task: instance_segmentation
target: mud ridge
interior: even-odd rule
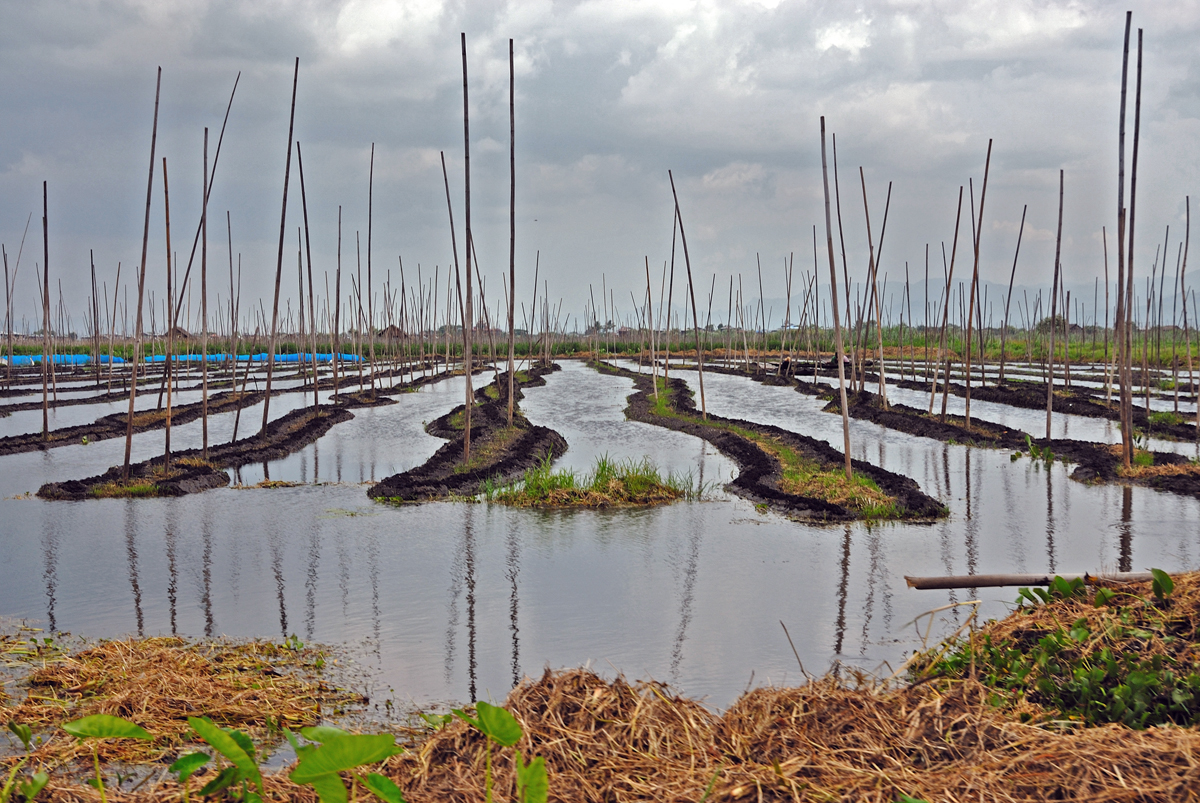
[[[679,417],[666,417],[653,414],[653,384],[650,376],[603,363],[592,365],[605,372],[628,377],[634,381],[635,393],[629,397],[625,415],[630,419],[687,433],[711,443],[720,451],[738,464],[741,473],[726,488],[754,502],[765,504],[792,517],[828,522],[862,519],[859,513],[843,506],[820,499],[788,493],[778,488],[782,473],[777,461],[752,441],[730,430],[707,426],[700,422],[691,391],[683,380],[676,378],[669,379],[668,389]],[[941,503],[922,492],[914,480],[858,460],[852,460],[852,470],[873,480],[884,493],[896,499],[904,519],[931,520],[946,515],[946,509]],[[708,414],[709,421],[749,429],[780,441],[803,455],[820,463],[841,470],[845,456],[822,441],[777,427]]]
[[[370,488],[367,493],[370,498],[400,502],[421,502],[456,496],[472,496],[479,493],[481,484],[489,480],[508,482],[519,478],[529,469],[565,453],[568,444],[560,434],[548,428],[530,424],[515,404],[513,425],[518,432],[514,439],[490,454],[488,442],[500,437],[507,428],[507,372],[499,374],[494,382],[476,390],[470,432],[474,454],[486,453],[485,459],[468,467],[462,464],[464,432],[456,423],[466,408],[462,404],[427,425],[426,432],[449,440],[423,465],[385,479]],[[526,381],[516,383],[515,403],[522,397],[521,388],[545,385],[544,375],[562,369],[557,364],[529,369]],[[495,388],[496,398],[489,397],[487,390]]]
[[[266,431],[233,442],[210,447],[207,465],[200,463],[201,453],[199,449],[183,450],[172,454],[172,463],[175,469],[169,478],[155,484],[158,490],[145,496],[177,496],[227,485],[230,479],[222,469],[281,459],[317,440],[336,424],[353,419],[353,414],[346,408],[323,406],[315,417],[311,408],[296,409],[268,424]],[[122,466],[114,466],[103,474],[86,479],[44,484],[37,493],[38,497],[51,500],[79,500],[92,498],[94,488],[122,479]],[[130,466],[130,477],[152,482],[165,457],[160,456]],[[195,460],[197,465],[189,466]]]

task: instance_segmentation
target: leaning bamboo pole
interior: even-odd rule
[[[293,141],[296,98],[298,79],[299,58],[297,56],[295,62],[284,179],[281,210],[281,221],[277,257],[277,264],[267,358],[267,367],[261,435],[265,438],[269,419],[269,408],[277,342],[278,312],[282,272],[284,241],[286,230],[286,213]]]
[[[691,301],[697,352],[697,362],[702,414],[702,420],[707,420],[704,384],[703,357],[699,334],[698,318],[690,260],[682,218],[672,174],[670,170],[668,172],[675,204],[675,215],[678,220],[681,240],[684,252],[688,281],[689,294]]]
[[[148,176],[147,196],[142,249],[138,283],[138,303],[136,320],[135,347],[130,372],[130,393],[128,409],[126,439],[122,477],[124,481],[129,481],[133,426],[137,381],[137,370],[140,357],[142,321],[142,300],[145,282],[150,214],[159,104],[161,84],[161,66],[157,72],[155,107],[153,120],[150,161]]]
[[[965,428],[970,432],[971,424],[970,408],[972,348],[972,337],[977,293],[979,280],[980,242],[982,231],[987,183],[990,169],[990,159],[993,141],[989,139],[988,149],[985,165],[985,170],[981,192],[978,220],[975,223],[973,235],[974,245],[974,261],[970,294],[970,307],[967,318],[967,339],[965,351]]]
[[[311,336],[313,375],[313,401],[314,415],[320,415],[318,390],[319,386],[319,379],[316,356],[317,348],[317,328],[315,312],[314,289],[312,269],[310,231],[308,219],[302,155],[299,141],[296,142],[297,159],[301,188],[302,211],[309,291],[309,313]]]
[[[957,242],[961,217],[961,204],[964,188],[960,185],[956,217],[955,231],[952,243],[952,250],[946,277],[945,297],[942,306],[942,322],[940,326],[937,355],[935,359],[928,414],[932,414],[937,394],[937,382],[942,358],[946,348],[946,334],[949,312],[950,292],[957,247]],[[949,385],[949,369],[947,365],[947,371],[944,379],[944,383],[947,393]],[[944,241],[942,242],[943,260],[945,264]],[[943,402],[943,412],[942,421],[944,421],[945,402]]]
[[[837,284],[836,265],[833,246],[828,175],[825,148],[825,119],[823,115],[820,120],[822,147],[822,165],[825,215],[827,234],[827,243],[831,280],[831,306],[833,317],[838,368],[840,400],[843,423],[845,473],[848,481],[852,479],[852,473],[848,407],[845,382],[844,352],[837,298]]]
[[[1130,180],[1130,203],[1129,208],[1126,284],[1126,305],[1127,311],[1125,324],[1126,386],[1125,393],[1124,452],[1123,461],[1126,468],[1131,466],[1133,455],[1132,383],[1132,355],[1133,281],[1134,275],[1133,266],[1136,201],[1137,172],[1139,152],[1142,61],[1142,29],[1139,28],[1135,95],[1135,115]]]

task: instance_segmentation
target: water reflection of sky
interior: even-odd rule
[[[590,662],[599,671],[668,680],[720,707],[753,682],[797,680],[798,669],[778,622],[785,621],[807,670],[823,670],[836,658],[871,668],[899,661],[919,643],[908,622],[924,610],[971,598],[969,592],[919,592],[906,589],[902,575],[1113,568],[1196,568],[1200,556],[1198,501],[1138,488],[1084,486],[1068,480],[1066,468],[1040,469],[999,452],[943,444],[853,422],[853,455],[907,474],[951,507],[952,517],[939,523],[818,526],[797,524],[732,498],[633,512],[534,512],[455,502],[395,508],[369,502],[361,483],[421,463],[442,441],[424,434],[420,424],[459,402],[461,380],[398,396],[396,405],[359,411],[308,449],[269,466],[243,469],[245,481],[261,476],[332,483],[271,490],[219,490],[180,499],[55,503],[9,498],[44,482],[94,474],[118,461],[123,443],[110,441],[0,459],[0,554],[4,554],[0,614],[25,617],[80,634],[164,633],[283,636],[359,645],[382,690],[421,702],[503,697],[517,676]],[[690,437],[624,420],[621,413],[631,383],[569,363],[542,388],[529,389],[524,407],[532,421],[558,426],[572,444],[562,463],[585,470],[596,456],[653,457],[662,467],[728,479],[729,462]],[[710,410],[787,427],[840,444],[840,420],[797,392],[710,373],[704,378]],[[1002,615],[1015,589],[981,590],[987,616]],[[160,434],[135,438],[135,460],[161,449]],[[175,443],[198,440],[198,423],[177,429]],[[951,611],[940,628],[952,627],[960,613]]]

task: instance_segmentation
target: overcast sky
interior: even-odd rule
[[[3,4],[0,8],[0,233],[12,271],[27,216],[34,213],[17,283],[18,315],[35,316],[34,262],[41,262],[41,183],[49,181],[51,282],[59,280],[79,331],[86,301],[89,249],[111,294],[118,260],[124,285],[140,259],[156,67],[163,71],[147,284],[161,299],[165,269],[161,156],[169,163],[173,245],[185,261],[200,214],[203,127],[214,144],[235,77],[241,72],[210,203],[210,290],[228,298],[227,209],[243,271],[243,299],[269,297],[276,263],[293,60],[300,59],[295,136],[302,146],[316,276],[336,267],[338,205],[343,208],[343,266],[355,266],[355,232],[361,232],[365,266],[369,151],[375,143],[373,266],[377,293],[388,269],[396,286],[402,256],[407,280],[453,261],[439,154],[445,151],[459,237],[463,226],[462,31],[467,35],[470,80],[472,215],[479,260],[493,304],[508,264],[508,38],[516,43],[517,291],[528,305],[537,251],[551,295],[576,315],[604,274],[623,312],[644,290],[646,257],[657,277],[671,252],[672,199],[667,170],[673,170],[702,304],[715,273],[722,319],[730,275],[743,274],[747,295],[757,295],[756,254],[761,256],[766,296],[783,297],[783,260],[794,251],[796,276],[813,267],[812,226],[817,224],[825,282],[819,116],[837,136],[842,213],[851,275],[861,279],[868,265],[859,165],[863,167],[877,245],[889,180],[893,190],[880,268],[891,278],[924,275],[925,243],[931,243],[931,273],[941,274],[941,242],[950,248],[959,186],[974,178],[977,205],[989,137],[994,141],[983,226],[981,276],[1006,284],[1023,207],[1029,204],[1017,284],[1044,284],[1052,268],[1059,168],[1066,171],[1063,262],[1070,283],[1088,287],[1104,270],[1100,227],[1107,226],[1115,278],[1117,124],[1124,4],[1077,2],[668,2],[482,3],[363,0],[308,2],[97,0]],[[1135,25],[1145,29],[1136,267],[1147,272],[1170,224],[1170,271],[1183,230],[1185,196],[1195,192],[1200,124],[1200,4],[1193,2],[1132,3]],[[284,293],[295,294],[299,188],[294,161],[287,219]],[[957,272],[969,270],[969,206],[964,202]]]

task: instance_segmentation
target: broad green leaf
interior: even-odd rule
[[[387,777],[377,773],[369,773],[363,781],[369,790],[386,803],[406,803],[399,787]]]
[[[168,770],[177,774],[180,783],[185,783],[192,774],[200,767],[207,763],[211,759],[208,754],[200,752],[194,752],[180,757],[169,766]]]
[[[348,797],[346,786],[336,772],[325,775],[317,776],[308,782],[318,794],[321,803],[347,803]]]
[[[522,728],[513,716],[503,708],[491,705],[485,702],[476,702],[476,708],[479,720],[479,729],[492,740],[503,746],[510,747],[516,744],[522,736]]]
[[[1108,588],[1099,588],[1096,592],[1094,602],[1095,607],[1101,607],[1108,604],[1116,595],[1116,592]]]
[[[289,776],[295,783],[307,783],[316,777],[378,762],[403,751],[395,742],[394,736],[388,734],[350,735],[330,740],[303,758]]]
[[[451,709],[451,714],[466,722],[482,732],[483,728],[479,720],[468,716],[462,709]]]
[[[1153,577],[1152,588],[1154,593],[1160,600],[1164,600],[1172,594],[1174,589],[1174,584],[1172,578],[1164,571],[1160,569],[1152,568],[1151,573]]]
[[[306,755],[317,748],[313,745],[302,745],[290,729],[285,728],[284,732],[288,741],[292,747],[297,759],[301,759]]]
[[[263,789],[262,778],[257,765],[253,760],[230,734],[218,727],[208,718],[189,717],[188,722],[200,737],[236,766],[239,771],[247,778],[255,782],[260,791]]]
[[[237,767],[225,767],[210,781],[200,791],[201,796],[207,796],[223,790],[236,783],[240,780],[241,774]]]
[[[32,801],[37,795],[46,785],[49,779],[49,775],[44,772],[37,772],[24,781],[18,786],[18,790],[25,799],[26,802]]]
[[[335,738],[343,737],[349,735],[346,731],[330,726],[313,726],[300,729],[300,734],[310,741],[322,743]]]
[[[255,750],[253,742],[247,734],[240,730],[224,728],[223,730],[238,744],[252,761],[256,760]]]
[[[26,752],[30,751],[32,740],[32,731],[29,726],[19,723],[14,720],[10,720],[7,727],[23,744]]]
[[[544,757],[537,757],[532,759],[526,764],[522,755],[518,749],[516,753],[516,775],[517,799],[519,803],[546,803],[548,796],[548,780]]]
[[[131,738],[145,740],[153,740],[152,735],[141,727],[127,720],[109,715],[96,714],[62,724],[62,728],[70,734],[81,739],[88,738]]]

